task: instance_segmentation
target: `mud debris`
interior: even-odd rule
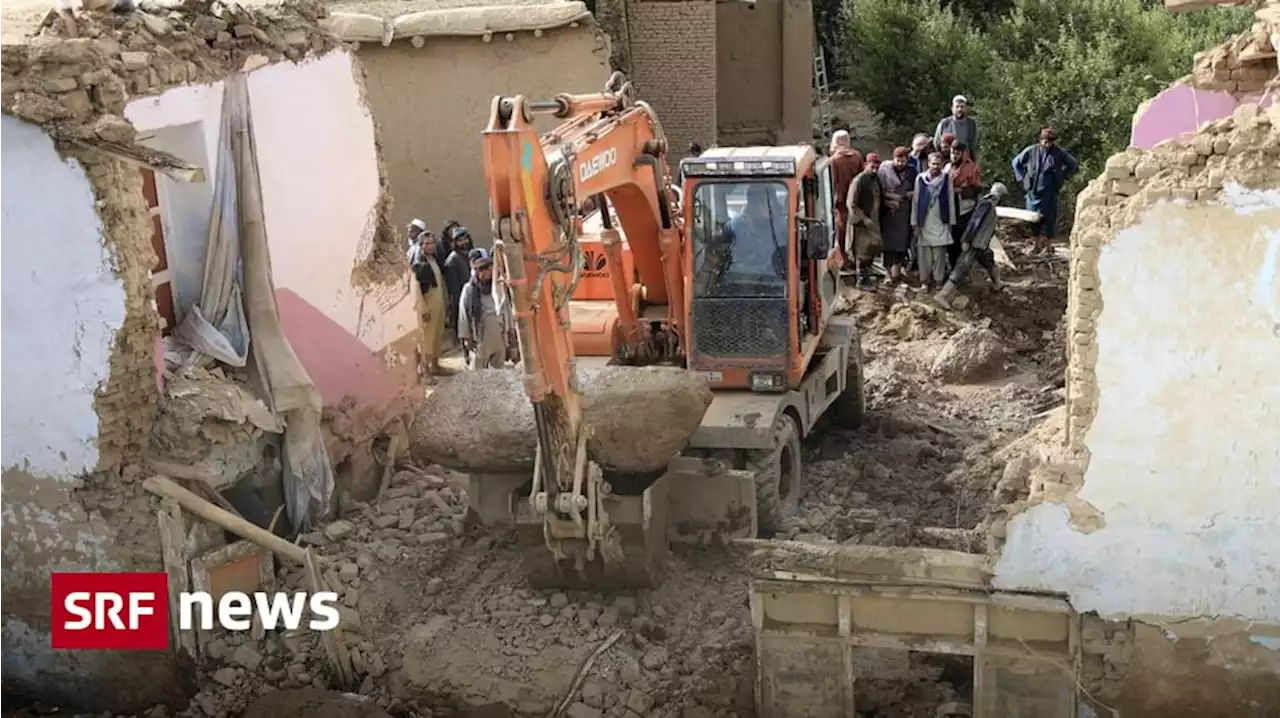
[[[747,597],[747,557],[732,550],[674,548],[669,578],[658,590],[608,593],[534,590],[526,584],[512,536],[473,525],[466,491],[468,476],[418,458],[401,462],[379,498],[366,502],[346,500],[337,519],[298,538],[322,560],[322,581],[340,596],[341,624],[356,675],[354,685],[337,687],[316,634],[305,631],[226,634],[213,637],[200,662],[201,689],[181,718],[233,716],[276,694],[296,695],[288,705],[307,704],[310,695],[358,695],[371,716],[542,716],[562,702],[565,716],[612,718],[752,717],[755,650]],[[1009,273],[1013,291],[1050,298],[1048,307],[1026,312],[1024,303],[977,288],[965,288],[972,301],[962,311],[944,312],[921,297],[851,291],[841,300],[863,327],[868,413],[866,425],[855,433],[828,428],[804,447],[806,489],[797,513],[786,519],[780,537],[821,544],[941,547],[981,554],[1001,540],[1004,522],[1021,508],[1063,485],[1061,380],[1044,371],[1054,350],[1036,341],[1059,332],[1064,275],[1025,260],[1016,241],[1008,247],[1019,270]],[[924,657],[860,652],[859,702],[885,716],[930,715],[938,706],[967,700],[964,668]],[[951,342],[972,333],[1001,346],[1001,378],[962,384],[941,379],[932,369]],[[279,586],[303,590],[302,571],[287,566],[277,573]],[[617,635],[573,691],[569,690],[586,657]]]
[[[1004,350],[998,337],[988,329],[970,326],[962,328],[950,338],[934,358],[930,370],[932,376],[945,382],[969,383],[992,378],[1003,368]]]

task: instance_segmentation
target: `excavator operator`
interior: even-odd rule
[[[775,193],[771,184],[754,183],[747,185],[745,208],[727,224],[726,240],[732,243],[732,261],[726,269],[730,277],[756,281],[785,280],[785,249],[787,245],[787,220],[785,212],[775,201]]]

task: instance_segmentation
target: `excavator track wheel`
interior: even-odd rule
[[[764,537],[770,537],[780,531],[785,517],[795,512],[801,491],[802,474],[800,433],[796,422],[790,415],[782,414],[776,419],[773,427],[774,445],[771,450],[751,450],[747,456],[747,469],[754,473],[759,534]]]

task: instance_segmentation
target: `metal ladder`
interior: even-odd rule
[[[825,56],[820,39],[815,35],[815,50],[813,62],[813,83],[818,109],[818,117],[816,125],[816,129],[824,143],[829,140],[834,130],[831,108],[831,98]]]

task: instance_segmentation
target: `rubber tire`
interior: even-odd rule
[[[747,469],[754,473],[759,535],[766,537],[771,536],[780,530],[783,519],[796,510],[801,490],[802,471],[800,434],[795,419],[784,413],[775,422],[773,428],[774,448],[770,450],[756,450],[747,452]],[[789,468],[788,489],[785,496],[781,494],[782,482],[782,471]],[[790,461],[783,461],[786,454],[790,456]]]
[[[833,418],[836,425],[843,429],[857,429],[863,424],[865,413],[865,387],[861,357],[856,355],[851,357],[847,371],[846,388],[833,403]],[[851,351],[860,353],[860,348],[855,347]]]

